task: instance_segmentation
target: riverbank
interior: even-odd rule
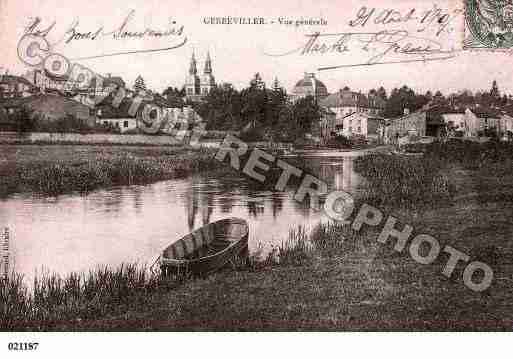
[[[249,268],[227,269],[203,279],[191,279],[164,281],[152,276],[144,276],[133,267],[100,271],[85,275],[81,289],[77,289],[77,274],[61,281],[54,277],[41,281],[39,294],[29,306],[17,304],[30,302],[25,291],[1,289],[3,303],[7,303],[24,314],[16,315],[13,309],[4,312],[3,330],[92,330],[96,331],[145,330],[179,331],[200,330],[374,330],[511,330],[513,323],[513,303],[509,300],[513,294],[511,270],[513,204],[504,201],[483,203],[463,201],[447,207],[418,212],[414,215],[399,212],[393,213],[423,233],[428,233],[476,258],[491,263],[496,276],[490,288],[482,293],[471,291],[461,282],[462,268],[458,266],[450,280],[440,273],[447,260],[445,256],[429,265],[422,265],[412,260],[407,251],[399,254],[393,250],[393,243],[384,245],[376,241],[378,231],[368,230],[358,234],[347,228],[334,225],[320,225],[309,234],[309,244],[299,238],[304,238],[297,229],[290,241],[265,261],[254,262]],[[483,258],[489,245],[500,249],[500,256]]]
[[[76,192],[85,193],[100,188],[106,188],[116,185],[147,184],[162,180],[184,177],[198,172],[220,168],[224,166],[214,159],[215,151],[208,149],[198,149],[182,146],[171,147],[165,146],[92,146],[84,145],[80,146],[68,145],[0,145],[0,196],[4,197],[11,194],[32,192],[37,194],[53,196],[65,193]]]
[[[513,232],[513,167],[506,147],[443,147],[427,151],[424,158],[406,158],[389,155],[364,159],[361,173],[387,192],[389,202],[375,202],[386,215],[393,215],[403,224],[410,224],[417,233],[429,234],[438,239],[442,247],[448,244],[475,259],[485,262],[493,268],[494,280],[488,290],[478,293],[467,288],[462,281],[463,266],[457,266],[450,279],[441,274],[449,256],[443,253],[433,264],[423,265],[415,262],[406,250],[402,253],[394,252],[392,239],[385,245],[376,241],[379,229],[356,233],[349,229],[335,225],[321,225],[309,234],[309,241],[305,241],[305,233],[297,228],[285,244],[269,257],[252,261],[252,266],[223,271],[204,279],[161,281],[154,277],[142,276],[141,272],[128,265],[124,271],[118,268],[71,276],[61,281],[55,277],[40,281],[43,285],[39,295],[30,300],[20,284],[2,289],[2,303],[7,303],[11,309],[4,311],[2,329],[22,330],[443,330],[510,330],[513,326],[513,305],[510,299],[513,294],[512,242]],[[431,190],[441,174],[450,182],[450,191],[444,186],[437,187],[439,192]],[[428,160],[430,155],[439,160],[435,165]],[[432,200],[435,196],[446,193],[442,200]],[[85,278],[77,286],[77,277]],[[11,315],[9,324],[5,321],[6,315]],[[250,238],[257,243],[262,238]],[[380,198],[368,196],[369,200]]]

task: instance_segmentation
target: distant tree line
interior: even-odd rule
[[[478,104],[487,107],[503,107],[513,105],[513,99],[511,95],[501,94],[497,83],[494,79],[490,91],[477,91],[473,93],[469,90],[464,90],[444,96],[440,91],[436,91],[433,95],[432,91],[428,91],[424,94],[417,93],[406,85],[400,88],[394,88],[391,92],[389,97],[385,97],[386,105],[382,115],[386,118],[392,118],[400,116],[404,113],[404,109],[406,108],[413,112],[418,110],[428,103],[437,105],[456,106],[464,107]]]
[[[249,139],[257,140],[261,139],[281,141],[292,140],[312,131],[312,126],[321,116],[320,107],[312,96],[306,97],[293,102],[290,101],[284,89],[275,87],[271,89],[266,87],[258,72],[246,87],[239,91],[230,84],[224,83],[214,88],[201,103],[193,105],[198,114],[206,121],[207,129],[218,130],[242,130]]]

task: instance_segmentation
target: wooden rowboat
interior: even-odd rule
[[[249,227],[246,221],[238,218],[228,218],[212,223],[206,225],[185,236],[172,244],[163,251],[160,260],[160,264],[163,274],[192,272],[194,274],[207,274],[219,269],[239,255],[247,255]]]

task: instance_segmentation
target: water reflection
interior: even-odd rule
[[[43,269],[64,274],[73,271],[86,271],[98,265],[118,265],[124,262],[149,263],[170,243],[196,228],[216,220],[232,216],[247,219],[250,227],[250,250],[255,250],[260,242],[265,251],[278,244],[288,235],[289,228],[301,224],[310,227],[322,220],[321,214],[309,208],[308,204],[295,201],[293,189],[283,192],[274,192],[256,188],[253,182],[242,177],[215,177],[212,173],[180,180],[164,181],[152,185],[121,187],[97,191],[86,196],[74,195],[64,195],[57,198],[39,198],[27,195],[17,195],[0,202],[0,225],[9,225],[12,235],[11,260],[17,271],[24,273],[30,281],[35,272]],[[342,189],[353,192],[361,179],[352,170],[351,158],[319,159],[311,158],[307,164],[311,172],[326,181],[330,189]]]

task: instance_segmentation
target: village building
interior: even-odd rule
[[[359,112],[355,112],[336,120],[338,133],[346,137],[361,136],[367,139],[376,141],[382,139],[384,135],[385,120],[381,117],[369,115],[370,114]]]
[[[462,110],[458,110],[446,111],[446,113],[440,114],[443,120],[447,127],[447,135],[451,137],[477,137],[479,131],[480,121],[478,117],[468,108]]]
[[[478,119],[478,127],[477,136],[482,137],[480,136],[488,137],[497,136],[499,135],[500,121],[503,115],[499,109],[481,106],[477,106],[472,110]]]
[[[504,114],[499,121],[499,132],[502,138],[506,139],[511,140],[513,139],[513,117],[507,114]]]
[[[70,98],[67,98],[62,96],[50,94],[41,94],[30,98],[25,105],[31,116],[37,116],[42,121],[52,121],[66,118],[71,116],[72,117],[86,122],[91,125],[94,125],[95,120],[94,112],[87,106]]]
[[[94,117],[94,112],[88,107],[70,98],[52,94],[41,94],[28,97],[7,99],[0,102],[0,109],[9,116],[14,116],[24,111],[32,117],[36,117],[43,121],[45,120],[52,121],[60,119],[64,119],[71,116],[77,119],[91,122]]]
[[[96,108],[97,123],[101,125],[110,127],[122,133],[137,131],[138,126],[137,113],[131,113],[130,110],[132,103],[129,99],[125,99],[115,108],[109,99],[104,99]],[[162,128],[160,132],[165,133],[172,133],[176,134],[176,130],[183,131],[187,131],[191,128],[202,122],[201,118],[192,107],[187,106],[183,108],[174,108],[161,96],[154,95],[150,102],[159,106],[163,110],[160,114],[162,123]]]
[[[385,109],[385,101],[377,95],[372,95],[366,96],[361,93],[352,91],[347,87],[328,96],[320,102],[320,104],[327,107],[336,114],[337,119],[340,119],[348,115],[355,113],[362,113],[373,116],[379,115]]]
[[[290,99],[294,102],[306,97],[311,96],[317,101],[319,102],[328,96],[328,92],[327,88],[324,83],[317,79],[313,73],[309,73],[305,72],[303,79],[299,80],[294,87],[291,92]]]
[[[26,104],[31,101],[32,97],[11,97],[11,98],[0,99],[0,131],[14,131],[19,130],[20,122],[27,113],[26,109]]]
[[[37,90],[33,84],[29,82],[26,78],[20,76],[8,75],[0,75],[0,100],[2,99],[22,97],[27,97],[33,95]]]
[[[426,125],[427,119],[426,110],[421,110],[410,114],[409,109],[405,109],[402,117],[393,119],[389,119],[385,129],[385,141],[388,143],[397,143],[399,139],[406,136],[411,137],[422,137],[426,136]]]

